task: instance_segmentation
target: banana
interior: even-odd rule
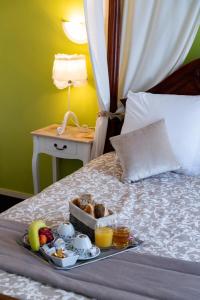
[[[34,251],[38,251],[40,247],[39,234],[39,230],[44,227],[47,227],[43,220],[35,220],[29,225],[28,232],[28,237],[31,248]]]

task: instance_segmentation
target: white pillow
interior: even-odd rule
[[[121,133],[126,133],[146,126],[161,119],[165,120],[167,131],[172,149],[183,171],[188,174],[200,174],[200,96],[165,95],[146,93],[145,92],[135,93],[129,91],[126,106],[125,118]]]
[[[123,170],[122,179],[125,182],[132,182],[165,172],[170,171],[176,170],[180,167],[176,160],[171,148],[168,137],[164,120],[160,120],[143,128],[123,134],[116,136],[110,138],[111,143],[115,150],[118,156]]]

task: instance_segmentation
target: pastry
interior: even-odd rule
[[[81,202],[80,198],[76,198],[73,200],[73,204],[80,208],[81,206]]]
[[[109,212],[107,208],[102,204],[95,204],[94,211],[95,218],[99,218],[104,217],[109,215]]]
[[[83,194],[81,195],[80,196],[81,206],[84,206],[89,204],[93,204],[94,202],[93,198],[91,194]]]
[[[85,206],[84,211],[94,217],[95,217],[94,212],[94,205],[90,204],[89,204]]]
[[[89,214],[95,218],[99,218],[107,216],[110,214],[108,209],[107,208],[107,207],[102,204],[95,204],[95,203],[91,194],[81,194],[79,198],[75,198],[73,201],[74,206],[75,205],[85,212]]]

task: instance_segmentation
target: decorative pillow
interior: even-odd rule
[[[143,128],[123,134],[110,138],[111,143],[115,150],[119,158],[123,171],[122,179],[125,181],[132,182],[168,171],[172,171],[178,169],[179,165],[176,160],[171,148],[167,134],[164,119],[154,123]]]
[[[139,93],[134,93],[129,90],[126,106],[126,111],[125,118],[121,133],[126,133],[141,128],[158,120],[163,119],[165,120],[167,131],[172,149],[177,159],[181,166],[181,171],[188,174],[200,174],[200,96],[165,95],[146,93],[143,92]]]

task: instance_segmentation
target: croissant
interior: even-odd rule
[[[89,214],[93,216],[94,217],[95,217],[94,212],[94,206],[92,204],[88,204],[88,206],[87,204],[83,210],[84,211]]]
[[[73,200],[73,204],[80,208],[81,204],[81,202],[80,198],[76,198]]]

